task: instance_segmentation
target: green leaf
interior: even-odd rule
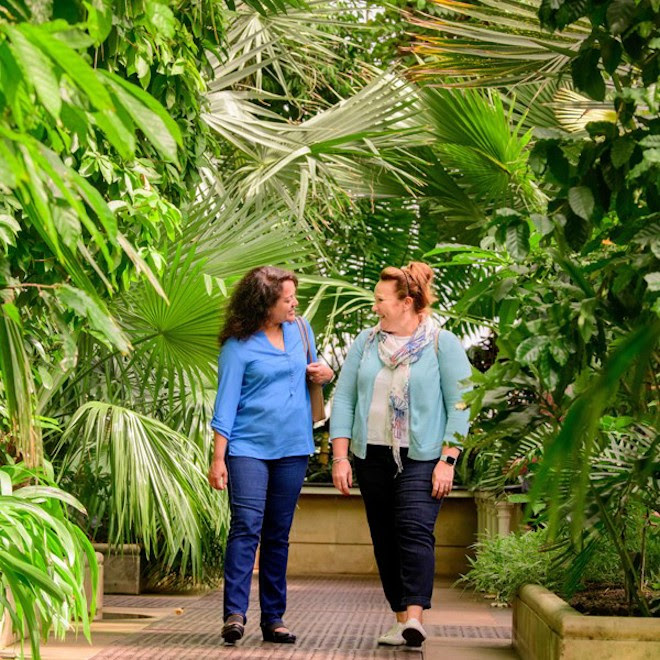
[[[527,364],[533,364],[539,357],[547,345],[549,341],[548,337],[535,335],[526,339],[516,348],[516,359]]]
[[[105,133],[108,140],[123,159],[128,160],[132,159],[134,155],[136,142],[132,131],[127,128],[115,111],[106,110],[92,114],[95,124]]]
[[[568,198],[569,204],[574,213],[585,220],[590,220],[593,213],[595,204],[593,194],[589,188],[585,186],[572,187],[568,192]]]
[[[611,161],[615,168],[619,168],[628,163],[635,148],[635,141],[628,137],[621,137],[623,138],[616,139],[612,147],[611,154]]]
[[[97,72],[77,53],[69,47],[43,30],[40,26],[22,24],[20,28],[27,37],[34,43],[38,44],[41,49],[61,67],[68,76],[73,84],[77,86],[87,97],[92,105],[100,110],[107,109],[112,109],[112,104],[109,94],[98,78]]]
[[[621,61],[623,53],[623,48],[621,44],[617,39],[611,38],[603,38],[600,41],[602,59],[605,70],[611,75],[615,72]]]
[[[59,117],[62,104],[59,84],[51,62],[38,47],[34,46],[28,38],[18,29],[6,24],[5,29],[10,38],[17,63],[24,71],[27,78],[34,87],[38,97],[41,102],[55,120]]]
[[[53,221],[63,243],[74,250],[82,234],[81,225],[77,215],[70,207],[66,206],[53,205]]]
[[[86,318],[92,329],[111,345],[116,347],[123,353],[127,353],[131,347],[127,338],[110,314],[104,309],[86,293],[69,285],[65,284],[58,289],[58,297],[62,303],[74,311],[81,317]]]
[[[38,365],[38,371],[43,387],[49,390],[53,388],[53,380],[51,375],[47,368],[42,365]]]
[[[627,30],[635,18],[637,9],[635,0],[613,0],[608,6],[606,14],[607,20],[611,33],[615,35],[621,34]]]
[[[581,51],[571,64],[571,70],[574,83],[578,89],[596,100],[602,101],[605,97],[605,84],[601,72],[598,67],[598,63],[600,58],[600,52],[597,48],[591,47]]]
[[[110,7],[99,1],[94,1],[83,3],[88,12],[87,21],[88,32],[93,39],[95,44],[99,45],[106,40],[112,28],[112,11]]]
[[[520,306],[519,300],[515,298],[511,298],[503,301],[498,310],[500,332],[503,332],[509,329],[510,325],[514,322],[517,313]]]
[[[5,214],[0,214],[0,243],[4,243],[5,248],[9,245],[16,246],[16,236],[21,231],[21,227],[17,221],[11,215]]]
[[[103,70],[101,74],[108,80],[120,103],[133,120],[163,157],[167,160],[174,163],[178,163],[177,145],[181,145],[181,134],[177,125],[158,102],[150,95],[113,74]]]
[[[568,243],[573,250],[580,250],[588,238],[590,230],[590,223],[574,213],[568,213],[566,223],[564,227],[564,235]]]
[[[570,355],[569,350],[561,343],[556,341],[550,343],[549,348],[550,353],[555,360],[560,366],[564,366],[567,362]]]
[[[557,144],[551,143],[547,149],[547,162],[551,175],[561,184],[567,184],[570,176],[570,164],[563,151]]]
[[[654,292],[660,291],[660,272],[654,272],[648,274],[644,276],[645,281],[647,282],[647,286],[649,291]]]
[[[550,234],[554,231],[554,224],[548,216],[539,214],[532,214],[530,217],[534,225],[537,230],[542,236],[546,236]]]
[[[522,261],[528,255],[530,246],[529,244],[530,230],[527,222],[520,222],[508,226],[506,230],[506,237],[505,242],[507,250],[511,257],[518,261]]]
[[[146,18],[156,29],[163,37],[170,39],[174,37],[176,29],[177,22],[171,9],[166,5],[160,2],[150,0],[146,5]]]
[[[22,323],[19,310],[12,302],[7,302],[2,305],[2,309],[5,314],[16,323],[19,327],[22,326]]]

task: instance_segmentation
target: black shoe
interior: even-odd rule
[[[285,627],[282,621],[275,621],[268,624],[262,624],[261,627],[263,640],[269,642],[287,644],[294,644],[296,641],[296,636],[289,631],[276,631],[277,628]]]
[[[239,614],[233,614],[228,616],[222,629],[221,635],[225,643],[229,644],[233,644],[242,638],[244,634],[244,628],[245,618]]]

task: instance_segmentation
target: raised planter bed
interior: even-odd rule
[[[291,532],[288,571],[290,575],[377,574],[369,530],[361,496],[357,488],[352,489],[350,496],[343,496],[332,486],[307,485],[302,489]],[[467,555],[473,554],[470,547],[476,539],[477,517],[473,494],[463,489],[456,489],[444,501],[435,530],[436,540],[436,575],[454,578],[468,569]]]
[[[125,544],[122,549],[110,548],[107,543],[94,543],[93,548],[104,556],[103,591],[107,594],[127,594],[138,595],[140,591],[141,546],[137,544]]]
[[[591,657],[600,660],[649,660],[660,657],[660,620],[639,617],[591,616],[582,615],[554,593],[538,585],[525,585],[520,590],[513,604],[513,645],[523,660],[584,660]]]

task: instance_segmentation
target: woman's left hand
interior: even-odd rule
[[[307,377],[311,382],[319,384],[324,384],[332,380],[334,374],[331,368],[320,362],[314,362],[307,365]]]
[[[438,461],[438,462],[434,469],[432,476],[432,498],[440,499],[448,495],[451,491],[453,486],[454,472],[454,467],[443,461]]]

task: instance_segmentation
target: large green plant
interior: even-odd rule
[[[21,657],[23,636],[29,635],[32,657],[40,658],[40,637],[46,638],[50,631],[61,638],[71,626],[71,619],[80,621],[86,638],[90,639],[89,620],[94,616],[98,567],[92,546],[80,529],[68,519],[66,511],[68,506],[84,515],[85,510],[75,498],[52,485],[29,485],[35,474],[19,465],[0,466],[0,619],[5,615],[11,619],[13,629],[21,639]],[[84,575],[86,565],[90,573],[92,601],[88,603],[83,589]]]

